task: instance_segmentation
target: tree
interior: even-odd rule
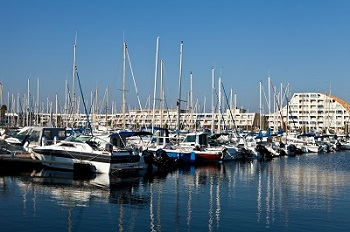
[[[2,105],[0,110],[0,114],[1,124],[3,125],[5,121],[5,114],[7,110],[7,106],[6,105]]]

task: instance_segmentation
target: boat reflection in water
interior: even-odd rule
[[[343,222],[349,215],[347,210],[337,208],[339,198],[343,202],[350,202],[349,197],[345,194],[350,187],[350,163],[345,154],[332,154],[327,156],[310,155],[298,158],[285,157],[267,162],[260,162],[256,160],[249,162],[235,162],[196,168],[183,173],[183,184],[181,194],[187,193],[187,211],[185,215],[188,220],[188,226],[192,228],[197,220],[206,221],[206,228],[210,231],[225,228],[229,230],[230,220],[243,221],[234,225],[237,230],[253,231],[259,228],[277,228],[281,229],[290,228],[298,229],[295,225],[300,225],[300,217],[310,217],[320,221],[327,217],[326,224],[340,222],[338,226],[343,226]],[[302,221],[306,224],[312,222]],[[179,185],[181,186],[181,179]]]
[[[34,171],[30,174],[30,178],[24,178],[20,183],[21,186],[26,188],[33,187],[36,193],[39,193],[47,195],[56,200],[57,203],[61,205],[71,206],[75,205],[80,206],[90,206],[93,202],[106,203],[145,205],[148,201],[149,197],[147,195],[133,194],[140,184],[140,177],[136,175],[127,177],[115,176],[108,174],[100,174],[92,173],[88,176],[78,176],[73,172],[42,169],[38,171]]]
[[[75,230],[120,231],[230,231],[234,228],[239,231],[264,231],[268,228],[277,231],[302,231],[308,228],[321,231],[332,226],[345,231],[350,209],[350,198],[348,194],[350,187],[350,153],[336,153],[319,155],[306,155],[298,157],[283,157],[266,162],[253,161],[249,162],[234,161],[226,163],[201,166],[188,166],[168,172],[159,173],[153,172],[138,173],[134,175],[116,176],[105,174],[95,174],[87,178],[76,177],[73,172],[45,170],[32,171],[25,176],[10,178],[5,177],[3,181],[13,182],[22,189],[21,193],[25,193],[29,196],[22,198],[26,209],[16,208],[16,204],[8,204],[9,209],[18,217],[28,213],[29,198],[34,197],[35,219],[22,217],[27,226],[34,228],[45,223],[51,222],[57,226],[54,230],[61,231],[69,227],[69,231]],[[55,224],[58,220],[56,215],[62,212],[68,212],[60,217],[67,222],[63,224]],[[9,217],[5,224],[14,225],[16,217]],[[55,212],[50,214],[46,208]]]

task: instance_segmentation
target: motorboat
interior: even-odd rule
[[[40,146],[33,148],[33,151],[35,158],[42,161],[43,165],[52,168],[84,172],[107,173],[112,173],[125,170],[137,170],[144,168],[140,159],[142,157],[135,153],[131,148],[127,147],[122,148],[114,146],[112,143],[94,135],[77,134],[69,137],[55,144],[46,146]]]

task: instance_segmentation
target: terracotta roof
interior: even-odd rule
[[[346,102],[343,100],[339,98],[328,94],[323,94],[335,100],[340,104],[348,111],[350,111],[350,105]]]

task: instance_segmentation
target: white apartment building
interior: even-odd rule
[[[294,93],[291,99],[286,106],[284,106],[281,110],[267,116],[268,125],[272,130],[276,131],[284,125],[290,130],[295,130],[305,132],[318,132],[333,131],[334,133],[349,132],[349,121],[350,105],[341,99],[327,94],[310,92],[312,93]]]

